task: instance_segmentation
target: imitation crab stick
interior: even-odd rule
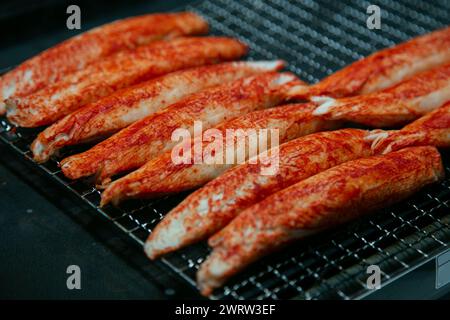
[[[219,287],[232,276],[263,256],[280,248],[289,243],[325,229],[347,222],[369,212],[402,200],[427,185],[443,179],[444,171],[440,155],[434,146],[408,148],[384,155],[353,160],[329,169],[280,191],[244,211],[209,241],[213,246],[212,253],[201,266],[197,274],[197,283],[203,295],[211,294],[214,288]]]
[[[86,104],[97,100],[118,90],[167,73],[181,69],[224,61],[237,59],[247,53],[247,46],[237,40],[221,37],[205,37],[201,38],[179,38],[171,40],[165,40],[154,42],[131,51],[120,52],[73,74],[56,83],[28,96],[6,99],[7,113],[8,119],[14,124],[25,127],[33,127],[51,124],[56,121]]]
[[[251,163],[249,161],[227,171],[190,195],[164,217],[151,234],[145,245],[146,254],[153,259],[161,255],[206,238],[223,228],[244,209],[262,200],[266,197],[286,187],[329,168],[347,161],[371,155],[370,144],[364,138],[367,134],[367,130],[349,129],[323,132],[308,135],[282,144],[270,156],[272,161]],[[267,164],[274,161],[278,158],[278,169],[272,174],[263,174]]]
[[[310,114],[316,105],[311,104],[291,104],[253,112],[223,123],[215,127],[214,137],[213,141],[199,137],[186,142],[185,146],[179,146],[192,153],[198,143],[202,146],[199,159],[191,159],[182,163],[174,162],[173,153],[176,153],[175,148],[148,162],[137,170],[111,183],[102,195],[102,205],[111,201],[117,203],[123,199],[141,197],[153,197],[164,194],[178,192],[198,187],[217,177],[230,168],[246,160],[253,155],[259,154],[265,151],[274,143],[282,143],[314,132],[333,129],[339,126],[337,122],[323,120]],[[272,134],[276,134],[277,142],[272,141]]]
[[[371,94],[347,98],[336,99],[323,97],[313,99],[321,104],[312,114],[324,117],[331,120],[343,120],[375,127],[385,127],[403,125],[441,106],[450,100],[450,63],[418,74],[404,81],[393,87]]]
[[[298,98],[308,99],[315,96],[329,96],[334,98],[341,97],[372,93],[392,86],[418,73],[443,64],[450,62],[450,26],[443,29],[421,36],[415,38],[390,48],[384,49],[358,61],[329,76],[311,87],[300,86],[291,90]]]
[[[245,78],[205,90],[187,97],[157,113],[141,120],[120,131],[108,139],[100,143],[84,153],[78,154],[65,159],[61,163],[62,171],[67,177],[74,179],[98,173],[98,177],[101,183],[106,183],[111,176],[138,168],[161,153],[170,149],[177,143],[171,139],[173,132],[177,129],[184,129],[192,135],[195,121],[201,121],[204,130],[210,128],[222,122],[256,110],[275,106],[288,98],[287,89],[302,82],[290,73],[280,73],[270,72]]]
[[[174,103],[188,95],[209,87],[225,83],[258,73],[280,70],[285,64],[281,61],[257,61],[255,62],[232,62],[183,70],[171,73],[116,92],[111,95],[89,104],[68,115],[40,133],[31,146],[35,161],[44,162],[59,149],[65,146],[77,144],[91,140],[98,140],[106,137],[135,122],[160,110],[169,105]]]
[[[254,117],[253,123],[244,116],[242,123],[237,119],[223,126],[222,131],[226,129],[247,128],[262,128],[288,130],[279,121],[283,118],[297,121],[297,125],[289,128],[291,132],[290,139],[325,129],[315,124],[327,124],[326,120],[335,121],[344,120],[374,126],[399,125],[415,119],[421,115],[441,106],[450,99],[450,65],[446,65],[418,74],[394,87],[370,94],[347,98],[329,99],[311,113],[310,108],[315,104],[309,104],[307,108],[297,104],[298,110],[293,110],[296,106],[280,107],[273,115],[267,111],[257,112],[258,117]],[[115,201],[128,197],[151,196],[163,193],[179,191],[197,187],[216,177],[231,166],[222,162],[216,165],[205,161],[201,164],[191,164],[174,165],[169,155],[164,155],[148,163],[138,171],[122,179],[105,191],[103,199],[105,203],[111,199]],[[224,144],[226,149],[235,147],[233,143],[229,145]],[[209,142],[205,142],[205,148]]]
[[[84,68],[89,64],[116,52],[134,48],[139,45],[143,45],[156,40],[168,39],[180,36],[203,34],[208,31],[208,26],[205,20],[196,14],[188,12],[160,14],[149,14],[116,21],[93,29],[65,41],[49,49],[26,61],[0,78],[0,115],[5,112],[4,100],[13,96],[22,96],[30,94],[50,84],[57,82],[70,73]]]
[[[443,106],[424,116],[406,126],[400,130],[385,131],[379,130],[374,130],[365,138],[369,141],[372,141],[372,147],[374,152],[383,154],[403,148],[411,146],[428,145],[432,145],[441,148],[446,148],[450,147],[450,101]]]
[[[152,233],[146,245],[146,252],[152,258],[203,239],[223,227],[243,210],[255,204],[271,194],[302,180],[309,176],[346,161],[372,155],[389,153],[407,147],[429,145],[439,147],[450,147],[450,102],[399,130],[386,131],[382,130],[369,131],[365,130],[349,129],[312,134],[280,145],[279,150],[270,157],[278,157],[279,169],[275,175],[263,175],[262,171],[267,163],[273,163],[276,159],[270,159],[264,163],[246,163],[229,170],[190,195],[168,214]],[[154,181],[154,185],[147,190],[158,189],[158,183]],[[126,195],[129,189],[122,185],[122,191]]]

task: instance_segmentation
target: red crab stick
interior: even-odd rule
[[[6,111],[3,101],[13,96],[23,96],[34,92],[50,84],[57,82],[70,73],[84,68],[89,64],[116,52],[129,49],[161,39],[188,35],[205,34],[208,30],[208,26],[205,20],[196,14],[188,12],[160,14],[149,14],[116,21],[93,29],[65,41],[45,51],[26,61],[0,78],[0,115]]]
[[[67,177],[74,179],[98,173],[99,182],[104,184],[109,182],[111,176],[138,168],[163,152],[170,150],[177,143],[171,139],[173,130],[180,129],[185,129],[192,135],[195,121],[201,121],[204,129],[210,128],[222,122],[256,110],[272,107],[287,99],[287,90],[292,86],[301,83],[295,76],[289,73],[280,73],[270,72],[245,78],[219,86],[211,88],[189,96],[157,113],[149,116],[120,131],[111,137],[85,152],[64,159],[61,164],[63,172]]]
[[[106,96],[118,90],[167,73],[181,69],[224,61],[237,59],[247,53],[247,46],[240,42],[231,38],[215,37],[205,37],[201,38],[179,38],[172,40],[165,40],[151,43],[131,51],[120,52],[73,74],[56,83],[26,97],[11,98],[6,100],[8,118],[12,123],[25,127],[33,127],[51,124],[56,121],[86,104]]]
[[[300,86],[291,90],[298,98],[308,99],[314,96],[328,96],[336,98],[371,93],[390,87],[422,71],[450,62],[450,26],[443,29],[421,36],[415,38],[390,48],[384,49],[375,53],[352,64],[329,76],[311,87]]]
[[[443,179],[444,173],[440,155],[436,148],[427,146],[408,148],[382,156],[376,156],[350,161],[322,172],[274,194],[243,212],[210,240],[213,250],[211,254],[201,266],[197,274],[197,284],[203,295],[210,295],[214,289],[220,286],[229,278],[260,258],[294,241],[320,231],[346,222],[367,213],[405,198],[427,185]]]
[[[239,79],[243,77],[269,71],[275,71],[281,69],[285,63],[281,61],[258,61],[254,62],[232,62],[209,66],[194,68],[171,73],[131,87],[117,91],[111,95],[89,104],[68,115],[51,126],[38,135],[31,147],[35,161],[44,162],[59,149],[65,146],[72,145],[95,139],[97,140],[112,134],[127,126],[168,106],[191,94],[206,88]]]

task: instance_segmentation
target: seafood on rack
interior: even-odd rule
[[[7,73],[0,78],[0,115],[6,111],[3,101],[8,98],[16,96],[22,96],[30,94],[62,79],[70,73],[84,68],[89,64],[116,52],[132,49],[140,45],[144,45],[156,40],[175,38],[180,36],[204,34],[208,31],[208,25],[206,21],[195,13],[187,12],[164,14],[150,14],[128,18],[103,25],[69,39],[29,59]]]
[[[279,73],[285,63],[278,61],[226,62],[242,58],[248,51],[247,45],[231,37],[190,37],[208,32],[208,23],[196,13],[182,12],[139,16],[117,21],[94,29],[67,40],[26,61],[0,78],[0,115],[6,112],[9,123],[21,127],[50,126],[40,133],[30,147],[36,162],[45,162],[62,148],[92,141],[102,141],[83,153],[72,155],[59,162],[63,174],[71,180],[94,175],[99,188],[107,187],[102,194],[100,206],[133,198],[151,198],[198,188],[168,213],[152,231],[144,245],[145,254],[152,259],[205,239],[213,250],[197,271],[197,283],[202,295],[209,295],[232,277],[259,259],[295,241],[347,222],[404,199],[426,186],[444,178],[444,170],[438,148],[450,146],[450,26],[374,53],[330,75],[316,84],[307,85],[291,73]],[[343,128],[347,122],[377,128],[373,130]],[[381,130],[381,128],[408,124],[401,130]],[[306,103],[281,105],[297,98]],[[112,178],[127,173],[111,183]]]
[[[152,259],[190,244],[207,238],[224,227],[243,210],[276,192],[313,175],[344,162],[371,155],[370,143],[365,140],[367,130],[351,129],[314,133],[282,144],[270,156],[279,162],[277,171],[270,175],[262,174],[267,164],[259,161],[254,163],[250,161],[229,170],[217,178],[191,194],[176,207],[168,213],[152,232],[145,245],[145,252]]]
[[[390,48],[384,49],[358,61],[332,74],[316,84],[309,87],[301,86],[292,88],[292,93],[298,98],[309,99],[315,96],[327,96],[335,98],[372,93],[392,86],[418,73],[446,63],[450,63],[450,26],[446,28],[421,36],[415,38]]]
[[[311,114],[316,106],[312,103],[307,104],[291,104],[263,110],[255,111],[220,124],[214,128],[214,139],[209,139],[206,131],[204,136],[191,139],[177,148],[183,150],[195,150],[194,160],[180,163],[173,161],[173,152],[178,152],[174,149],[168,151],[143,165],[142,167],[111,183],[102,194],[101,204],[104,205],[111,201],[116,204],[123,199],[141,197],[151,197],[193,189],[200,186],[217,177],[230,168],[252,157],[263,153],[272,146],[318,131],[333,129],[341,125],[337,122],[324,120]],[[275,160],[271,163],[276,165]]]
[[[450,64],[446,64],[416,75],[402,82],[395,86],[376,93],[346,98],[338,99],[327,97],[316,97],[313,100],[321,104],[312,114],[324,117],[331,120],[337,120],[348,121],[374,127],[385,127],[403,125],[441,106],[450,100]]]
[[[201,38],[179,38],[171,40],[164,40],[141,46],[134,50],[120,52],[97,63],[92,64],[77,72],[69,75],[63,79],[33,94],[23,97],[10,98],[6,100],[7,116],[12,123],[24,127],[35,127],[51,124],[88,103],[93,102],[118,90],[138,83],[176,70],[224,61],[237,59],[247,53],[247,46],[240,42],[231,38],[219,37],[203,37]]]
[[[203,239],[222,228],[244,209],[262,200],[267,196],[326,169],[347,161],[376,154],[394,151],[405,147],[430,145],[438,147],[450,147],[450,102],[399,130],[386,131],[380,130],[371,131],[352,129],[316,133],[281,144],[276,153],[272,156],[278,159],[279,169],[275,175],[266,175],[260,174],[265,164],[256,162],[252,163],[248,162],[227,171],[217,178],[191,194],[167,215],[151,234],[145,248],[148,256],[153,258]],[[147,190],[158,190],[158,183],[150,178]],[[129,192],[130,188],[121,186],[123,193]],[[127,180],[133,187],[142,188],[139,184],[135,186]],[[265,163],[271,163],[275,160],[270,160]],[[182,181],[183,177],[177,176]],[[175,179],[170,179],[176,184]]]
[[[283,61],[272,61],[232,62],[194,68],[171,73],[116,92],[95,102],[86,105],[63,118],[40,133],[31,146],[34,158],[37,162],[45,162],[53,154],[62,147],[105,138],[125,127],[170,105],[189,95],[210,87],[236,80],[244,77],[264,72],[280,70],[284,65]]]
[[[200,268],[197,274],[197,283],[203,295],[210,295],[215,288],[219,287],[231,277],[258,259],[294,241],[323,230],[346,222],[367,213],[404,199],[425,186],[443,179],[444,173],[440,155],[434,146],[406,148],[386,155],[357,159],[331,168],[295,184],[272,195],[255,205],[246,209],[224,228],[210,239],[213,251]]]
[[[287,91],[293,86],[303,83],[290,73],[281,73],[270,72],[248,77],[203,91],[189,96],[157,113],[141,120],[120,131],[108,139],[98,144],[86,152],[68,157],[61,162],[62,171],[67,177],[74,179],[98,173],[99,183],[106,184],[113,175],[136,169],[163,152],[170,150],[177,143],[171,139],[173,131],[180,128],[185,133],[192,135],[195,121],[201,121],[203,129],[208,129],[222,122],[256,110],[272,107],[288,99]]]
[[[257,162],[253,163],[248,162],[227,171],[217,178],[191,194],[169,213],[153,231],[145,247],[147,255],[152,258],[206,238],[206,237],[219,230],[246,208],[259,202],[269,195],[326,169],[347,161],[376,154],[386,153],[413,146],[423,146],[450,147],[450,102],[399,130],[374,130],[370,131],[353,129],[347,129],[313,134],[281,144],[278,151],[271,157],[276,157],[280,167],[275,175],[261,175],[262,170],[266,164]],[[265,163],[272,163],[276,160],[270,160]]]
[[[450,101],[443,106],[409,124],[400,130],[382,131],[384,130],[374,130],[365,138],[369,141],[372,141],[372,147],[375,153],[379,153],[383,154],[403,148],[411,146],[421,146],[432,145],[441,148],[446,148],[450,147]]]
[[[218,126],[222,131],[239,128],[261,128],[281,130],[281,143],[300,136],[326,129],[324,126],[331,128],[341,125],[340,120],[350,121],[374,126],[397,125],[410,121],[440,106],[450,99],[450,64],[418,74],[392,88],[376,93],[348,98],[331,99],[318,107],[311,114],[310,110],[315,104],[286,106],[279,107],[275,112],[268,110],[256,112],[256,116],[248,115],[242,116],[242,122],[239,118]],[[101,202],[116,201],[127,197],[152,196],[195,188],[218,176],[232,166],[224,161],[217,164],[211,162],[174,164],[169,153],[163,155],[149,162],[135,172],[119,180],[104,192]],[[236,150],[235,146],[237,142],[233,141],[229,144],[223,143],[225,149],[220,151],[225,157],[229,150]],[[215,145],[216,140],[203,142],[205,150],[210,145]],[[284,130],[290,130],[290,137],[283,137]],[[282,127],[295,120],[295,126]],[[291,119],[284,123],[279,122],[283,119]],[[245,160],[251,155],[247,152]],[[327,122],[323,119],[328,120],[337,122]],[[217,153],[213,156],[217,160]],[[253,121],[248,121],[250,116]],[[300,109],[295,110],[296,106]]]

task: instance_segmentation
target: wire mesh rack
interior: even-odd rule
[[[331,299],[361,298],[371,293],[366,284],[368,265],[379,265],[382,275],[382,284],[386,285],[431,259],[448,248],[450,241],[450,154],[442,151],[448,179],[426,188],[406,201],[334,230],[315,236],[262,260],[231,280],[224,288],[215,291],[211,298],[218,299]],[[449,21],[450,3],[446,1],[427,2],[416,0],[388,1],[284,1],[280,0],[258,1],[236,1],[219,0],[198,2],[186,8],[200,14],[208,20],[213,34],[222,34],[240,38],[251,46],[250,59],[269,59],[282,58],[289,62],[288,69],[307,81],[312,83],[356,60],[377,50],[447,25]],[[0,139],[15,151],[92,207],[141,245],[155,226],[167,212],[182,200],[186,194],[160,198],[156,200],[132,200],[118,207],[99,208],[100,191],[94,188],[91,179],[71,181],[64,177],[58,165],[61,158],[85,150],[86,146],[69,148],[47,163],[40,165],[33,162],[28,148],[38,131],[14,128],[5,119],[0,118]],[[210,252],[206,244],[198,244],[168,255],[162,259],[163,263],[195,287],[195,274],[200,264]],[[381,30],[369,30],[366,25],[367,7],[373,3],[381,8]]]

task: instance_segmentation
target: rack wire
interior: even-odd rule
[[[444,164],[448,178],[423,190],[406,201],[336,229],[313,237],[262,260],[231,280],[224,288],[216,290],[211,299],[348,299],[361,298],[371,293],[366,284],[368,265],[377,265],[381,268],[383,285],[392,282],[448,249],[450,241],[450,153],[443,151]],[[356,60],[377,50],[447,25],[449,21],[450,3],[446,0],[433,2],[414,0],[388,1],[285,1],[279,0],[257,1],[236,1],[219,0],[198,2],[186,8],[204,16],[210,23],[213,34],[221,34],[240,38],[251,46],[250,59],[269,59],[282,58],[289,62],[288,69],[307,81],[312,83]],[[91,179],[71,181],[64,177],[58,165],[60,159],[84,150],[86,146],[69,148],[45,164],[39,165],[32,160],[29,145],[36,135],[36,130],[18,129],[9,124],[6,119],[0,118],[0,139],[19,155],[23,157],[93,208],[141,245],[155,226],[165,214],[185,197],[186,193],[150,201],[142,200],[129,201],[118,207],[99,208],[100,191],[94,188]],[[163,263],[195,287],[195,272],[210,251],[205,244],[198,244],[168,255],[162,259]],[[367,7],[373,3],[381,8],[381,30],[369,30],[366,25]]]

